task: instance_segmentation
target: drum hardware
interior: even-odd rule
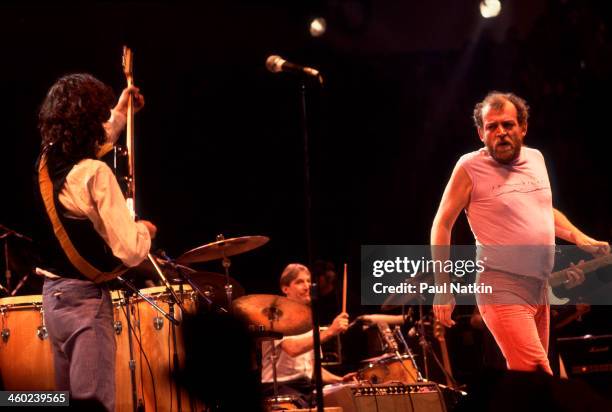
[[[123,329],[121,321],[116,321],[113,323],[113,327],[116,335],[120,335],[121,334]]]
[[[196,248],[189,251],[180,256],[175,262],[183,264],[195,263],[199,263],[213,260],[222,259],[222,264],[226,278],[225,290],[228,304],[228,308],[232,308],[233,292],[233,287],[229,273],[229,269],[231,265],[229,257],[246,252],[259,247],[268,242],[270,238],[263,236],[248,236],[236,238],[225,239],[223,235],[219,234],[216,238],[216,241]]]
[[[156,316],[153,320],[153,326],[155,329],[156,330],[161,330],[163,326],[164,321],[162,317]]]
[[[42,325],[37,328],[37,337],[42,340],[47,339],[48,337],[48,332],[46,326]]]
[[[173,260],[162,250],[159,252],[166,263],[180,275],[192,288],[202,298],[209,308],[221,313],[225,313],[228,311],[220,305],[216,304],[206,293],[198,283],[192,278],[192,274],[198,273],[189,268],[185,269],[185,267],[178,263],[178,260]],[[154,257],[150,256],[150,260],[154,265],[157,271],[161,273],[159,266],[153,261]],[[232,280],[228,275],[227,278],[226,284]],[[172,293],[176,298],[176,295],[172,289]],[[166,286],[171,289],[169,283]]]
[[[6,293],[7,295],[14,296],[19,289],[23,286],[28,277],[27,273],[20,281],[11,293],[11,284],[12,274],[10,262],[10,254],[8,248],[8,243],[9,237],[13,236],[16,238],[32,243],[32,239],[24,235],[5,226],[0,224],[0,230],[5,231],[0,235],[0,239],[4,240],[3,249],[5,261],[5,271],[6,287],[0,283],[0,290]]]
[[[396,337],[402,344],[404,348],[405,352],[410,358],[412,363],[415,367],[417,374],[417,381],[420,382],[424,381],[423,377],[419,369],[418,369],[416,361],[413,353],[401,331],[401,327],[398,325],[396,325],[393,332]],[[406,366],[402,364],[404,367]]]
[[[44,315],[44,310],[42,306],[43,305],[40,305],[39,314],[40,312],[41,325],[37,327],[37,337],[41,340],[47,339],[48,337],[48,332],[45,324]],[[34,303],[34,308],[37,309],[39,305],[35,304]]]
[[[277,348],[273,341],[282,339],[283,335],[282,333],[266,330],[262,324],[257,326],[256,338],[259,348],[267,341],[270,342],[271,347],[270,354],[270,359],[272,367],[273,391],[274,396],[266,399],[265,403],[269,406],[269,410],[282,410],[287,409],[281,406],[286,403],[286,399],[278,394],[277,368],[276,363],[278,359]],[[249,327],[252,328],[253,324]]]
[[[5,326],[6,322],[5,323],[5,319],[7,308],[6,306],[1,306],[0,309],[0,316],[2,316],[2,327],[3,325],[0,335],[1,333],[2,340],[6,343],[8,340],[10,336],[10,329]]]
[[[386,344],[387,350],[394,354],[396,358],[404,370],[412,381],[416,382],[423,379],[421,378],[423,377],[417,376],[405,365],[404,360],[402,355],[399,351],[399,346],[396,341],[394,335],[391,331],[388,324],[384,322],[380,322],[376,324],[382,337]],[[414,369],[417,370],[417,375],[419,375],[414,360],[412,356],[409,348],[408,347],[409,356],[413,363]],[[372,383],[378,383],[377,381]]]
[[[171,322],[174,324],[178,324],[180,322],[168,313],[165,312],[160,306],[156,304],[154,300],[146,296],[129,281],[125,279],[118,275],[117,279],[120,283],[126,287],[125,294],[126,290],[139,296],[157,310],[161,314]],[[130,313],[129,306],[129,300],[128,295],[124,295],[124,299],[126,308],[128,313]],[[180,300],[171,286],[165,286],[170,289],[173,296],[176,300]]]

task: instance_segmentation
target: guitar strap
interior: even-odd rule
[[[128,268],[122,265],[110,272],[103,272],[95,267],[79,254],[69,237],[67,232],[62,223],[56,210],[53,192],[53,185],[50,178],[47,165],[47,159],[45,154],[42,154],[39,166],[39,182],[40,192],[49,218],[53,227],[54,233],[69,261],[79,272],[87,278],[95,283],[101,283],[115,278],[126,272]]]

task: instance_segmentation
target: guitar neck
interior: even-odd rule
[[[586,274],[594,271],[602,267],[612,264],[612,255],[605,255],[576,265],[576,267],[582,270]],[[572,268],[568,268],[552,273],[549,279],[549,282],[552,287],[558,286],[564,283],[568,279],[567,272]]]

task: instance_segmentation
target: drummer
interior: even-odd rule
[[[280,340],[274,342],[277,358],[276,366],[279,395],[293,395],[299,397],[303,407],[308,407],[307,397],[312,391],[312,382],[314,369],[313,330],[300,335],[287,336]],[[296,263],[291,263],[285,268],[280,277],[280,286],[283,293],[289,299],[306,304],[310,304],[311,273],[306,266]],[[262,381],[267,395],[273,395],[273,372],[271,360],[272,345],[265,341],[262,345]],[[341,313],[335,317],[331,325],[326,329],[320,332],[321,344],[348,329],[348,313]],[[322,379],[325,384],[341,382],[352,379],[355,374],[351,373],[341,378],[322,367]]]

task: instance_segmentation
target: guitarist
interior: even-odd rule
[[[132,93],[136,110],[144,106],[144,100],[137,87],[125,88],[113,109],[113,94],[110,88],[89,74],[72,74],[60,78],[49,90],[39,112],[39,128],[42,139],[41,153],[36,166],[35,191],[40,212],[41,226],[40,262],[37,272],[45,276],[43,291],[43,306],[54,358],[56,390],[69,390],[71,399],[103,405],[108,412],[115,410],[115,339],[112,324],[113,319],[112,304],[108,287],[104,282],[121,273],[115,268],[137,266],[147,255],[157,227],[146,221],[133,222],[115,175],[108,166],[97,159],[104,144],[114,143],[125,125],[128,96]]]
[[[500,249],[518,245],[535,245],[526,250],[541,261],[538,267],[526,256],[516,254],[508,260],[511,268],[491,266],[489,260],[479,280],[493,287],[493,293],[476,295],[481,315],[502,351],[509,369],[527,371],[543,370],[552,375],[547,355],[549,326],[549,309],[546,295],[547,277],[552,269],[551,250],[556,236],[593,253],[610,253],[609,243],[592,239],[580,231],[560,212],[553,208],[551,189],[543,156],[538,150],[523,146],[523,140],[527,132],[528,107],[525,101],[512,93],[491,92],[474,108],[474,121],[480,139],[485,147],[460,157],[445,190],[431,230],[432,253],[435,259],[443,260],[449,257],[445,246],[450,245],[452,228],[460,212],[464,209],[477,244],[490,249]],[[455,323],[451,318],[455,303],[452,293],[438,293],[434,300],[434,314],[444,326],[450,327]],[[584,275],[577,267],[568,279],[569,283],[581,282]],[[450,282],[449,273],[436,273],[436,283],[441,284]],[[542,249],[543,253],[538,254],[536,249]]]

